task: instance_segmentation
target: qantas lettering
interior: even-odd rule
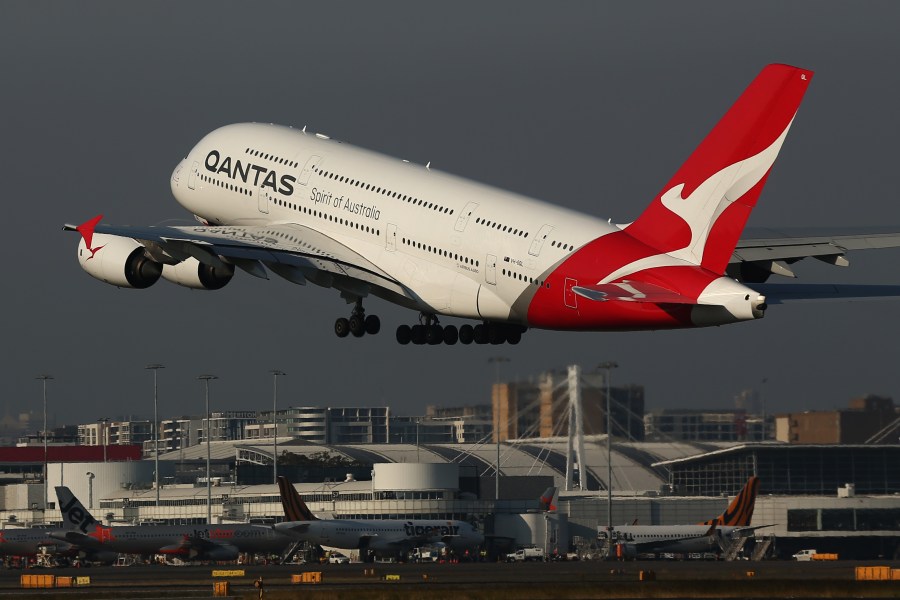
[[[294,191],[293,184],[297,181],[294,176],[283,174],[279,177],[276,171],[251,163],[243,163],[238,159],[233,160],[230,156],[221,157],[220,151],[210,150],[205,160],[205,168],[213,174],[225,173],[230,179],[241,181],[246,184],[263,188],[267,187],[276,192],[285,196],[291,196]]]

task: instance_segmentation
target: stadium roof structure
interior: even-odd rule
[[[320,453],[342,456],[351,461],[364,464],[387,463],[456,463],[473,468],[479,476],[493,477],[498,447],[494,444],[374,444],[322,445],[285,437],[278,440],[278,451],[308,456]],[[622,442],[614,441],[612,445],[612,488],[618,493],[636,493],[659,490],[670,484],[670,462],[740,445],[733,443],[704,443]],[[501,444],[501,476],[551,475],[559,487],[564,487],[568,439],[564,438],[530,438],[506,441]],[[271,437],[262,439],[211,442],[210,449],[212,460],[247,462],[255,464],[271,464],[273,447]],[[585,449],[587,468],[585,475],[586,490],[605,490],[607,485],[607,465],[606,436],[585,436]],[[206,444],[201,444],[161,454],[159,460],[186,461],[206,460]]]

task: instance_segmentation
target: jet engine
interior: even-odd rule
[[[196,555],[204,560],[225,561],[236,560],[239,556],[240,553],[238,548],[229,544],[223,544],[215,547],[206,549]]]
[[[145,254],[144,247],[133,239],[118,236],[95,234],[92,239],[93,249],[87,248],[83,238],[78,244],[78,259],[82,268],[93,277],[106,283],[124,288],[144,289],[156,283],[163,271],[162,265],[152,260]]]
[[[170,282],[193,289],[206,290],[217,290],[223,288],[233,278],[235,268],[231,265],[226,265],[226,269],[208,266],[191,257],[175,265],[164,265],[162,272],[162,277]]]

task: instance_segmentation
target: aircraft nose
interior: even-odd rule
[[[180,182],[183,174],[186,161],[186,158],[179,162],[172,174],[171,180],[173,188],[176,188]]]

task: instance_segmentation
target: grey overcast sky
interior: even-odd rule
[[[159,378],[162,415],[201,413],[203,398],[197,374],[218,374],[211,391],[213,409],[256,409],[271,406],[271,368],[289,373],[279,384],[280,405],[388,405],[399,414],[419,414],[427,406],[487,403],[494,372],[487,358],[504,355],[503,377],[528,377],[548,368],[616,360],[615,383],[644,383],[648,407],[727,407],[740,389],[762,386],[770,411],[836,408],[864,393],[900,396],[896,364],[900,302],[824,303],[773,307],[762,321],[706,330],[609,334],[530,331],[519,346],[398,347],[392,336],[395,327],[415,314],[372,298],[366,308],[382,317],[383,334],[358,340],[334,338],[332,320],[349,312],[335,291],[238,275],[221,292],[193,292],[162,281],[148,291],[119,290],[91,279],[76,263],[77,236],[59,229],[101,213],[113,224],[152,224],[190,217],[170,196],[169,177],[176,164],[205,133],[228,122],[255,121],[304,126],[342,140],[621,222],[635,218],[765,63],[785,62],[817,71],[750,226],[841,226],[900,225],[897,183],[900,130],[900,2],[467,2],[4,2],[0,24],[0,61],[3,77],[0,159],[6,215],[3,231],[2,400],[6,411],[40,410],[40,373],[53,374],[48,401],[58,423],[90,422],[99,417],[150,415],[153,376],[142,367],[153,361],[167,365]],[[900,283],[899,250],[851,253],[849,270],[803,261],[796,269],[805,282]]]

